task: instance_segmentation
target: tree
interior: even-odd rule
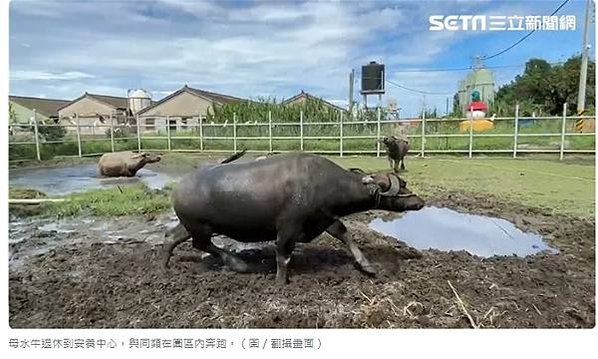
[[[492,111],[500,115],[512,114],[513,109],[518,102],[520,106],[520,114],[525,115],[538,114],[561,115],[564,103],[568,103],[569,114],[573,114],[576,108],[581,62],[581,57],[577,55],[570,58],[563,64],[552,65],[542,59],[531,59],[526,63],[524,73],[516,76],[514,80],[500,88],[497,93],[492,107]],[[595,62],[588,62],[587,104],[593,104],[595,97]]]
[[[64,138],[67,132],[66,128],[62,126],[47,126],[40,125],[38,128],[38,135],[42,137],[47,141],[58,141]]]
[[[17,122],[17,116],[16,112],[13,107],[11,102],[9,102],[9,123],[11,123],[12,124]]]

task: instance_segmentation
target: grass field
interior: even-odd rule
[[[520,203],[526,206],[546,208],[556,213],[572,215],[578,217],[593,217],[595,213],[595,172],[594,157],[578,157],[563,161],[558,161],[538,156],[518,159],[504,158],[479,158],[469,159],[448,157],[408,158],[406,162],[407,171],[401,174],[408,182],[409,187],[418,193],[428,197],[443,191],[456,191],[475,194],[488,194],[509,201]],[[56,204],[49,213],[59,215],[72,215],[88,211],[97,215],[120,215],[130,213],[149,213],[163,210],[170,206],[169,197],[160,191],[147,191],[136,186],[120,192],[116,189],[99,190],[73,195],[70,203]],[[199,161],[224,155],[167,153],[161,163],[166,171],[173,171],[179,173],[189,170]],[[358,167],[368,171],[374,171],[388,169],[388,162],[384,157],[341,157],[328,157],[344,167]],[[42,161],[42,165],[56,165],[60,166],[76,164],[79,159],[68,158],[61,160]],[[83,162],[94,162],[94,158],[85,158]]]
[[[550,208],[554,213],[568,214],[583,217],[590,217],[595,215],[595,166],[593,157],[582,160],[559,161],[540,159],[526,159],[494,158],[466,159],[454,157],[436,157],[421,159],[406,159],[407,172],[401,175],[408,181],[408,185],[416,191],[430,196],[439,191],[446,190],[473,193],[487,194],[532,207]],[[388,162],[383,158],[348,157],[342,158],[331,158],[345,167],[358,167],[370,171],[388,168]]]

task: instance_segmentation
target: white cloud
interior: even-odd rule
[[[529,13],[534,4],[499,3],[489,6],[483,2],[437,2],[383,3],[375,1],[359,2],[285,2],[259,1],[234,7],[232,2],[176,0],[160,0],[156,2],[62,2],[52,1],[11,3],[11,39],[30,46],[43,56],[31,56],[31,52],[22,45],[11,47],[11,91],[39,93],[41,88],[48,92],[48,97],[75,97],[86,91],[123,95],[127,88],[146,87],[157,99],[187,84],[197,87],[244,97],[288,97],[303,89],[328,99],[345,98],[349,70],[371,60],[385,63],[393,81],[412,88],[433,92],[456,92],[457,82],[466,72],[392,73],[395,69],[432,66],[461,44],[483,34],[456,32],[428,32],[427,19],[430,14],[473,13],[487,8],[497,14]],[[388,86],[388,95],[396,98],[406,113],[416,114],[424,96]],[[463,51],[455,56],[452,67],[469,66],[469,57],[478,51],[491,51],[502,44],[491,43],[481,49],[462,47]],[[444,109],[445,96],[426,96],[426,102]]]
[[[10,79],[15,81],[32,80],[42,80],[46,81],[53,80],[76,80],[93,78],[94,76],[86,73],[75,71],[66,72],[60,73],[54,73],[39,71],[18,70],[11,72]]]

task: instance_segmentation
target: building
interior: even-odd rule
[[[196,127],[199,123],[199,117],[205,118],[209,112],[213,110],[214,106],[228,104],[243,102],[249,100],[193,88],[186,85],[180,89],[147,107],[137,113],[140,123],[141,131],[146,132],[155,132],[166,131],[167,120],[171,131],[184,130],[190,129]]]
[[[86,92],[83,95],[69,102],[58,109],[58,115],[62,123],[73,124],[67,129],[71,132],[76,131],[77,121],[78,121],[80,133],[84,135],[104,135],[109,128],[100,125],[110,125],[110,118],[114,118],[114,124],[132,123],[126,121],[131,115],[127,97],[121,97],[93,94]]]
[[[494,102],[495,89],[495,85],[493,73],[489,70],[482,67],[474,68],[467,76],[464,80],[459,81],[458,100],[459,107],[464,114],[467,110],[467,106],[471,100],[472,93],[476,89],[479,93],[481,102],[485,103],[490,106]]]
[[[35,111],[38,122],[41,123],[56,122],[58,119],[58,109],[70,102],[69,100],[50,99],[20,96],[9,96],[9,105],[14,114],[12,122],[20,124],[32,124],[33,122]]]
[[[332,110],[341,111],[346,111],[346,109],[331,103],[321,98],[316,97],[302,90],[301,92],[294,96],[290,98],[283,101],[282,104],[286,106],[290,106],[301,105],[305,104],[308,100],[312,100],[321,102],[324,106]]]

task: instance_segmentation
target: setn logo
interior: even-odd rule
[[[450,15],[446,16],[440,15],[433,15],[429,17],[430,28],[429,26],[429,31],[444,31],[442,30],[457,31],[461,30],[465,31],[470,30],[474,31],[479,30],[485,31],[487,27],[486,15]]]

